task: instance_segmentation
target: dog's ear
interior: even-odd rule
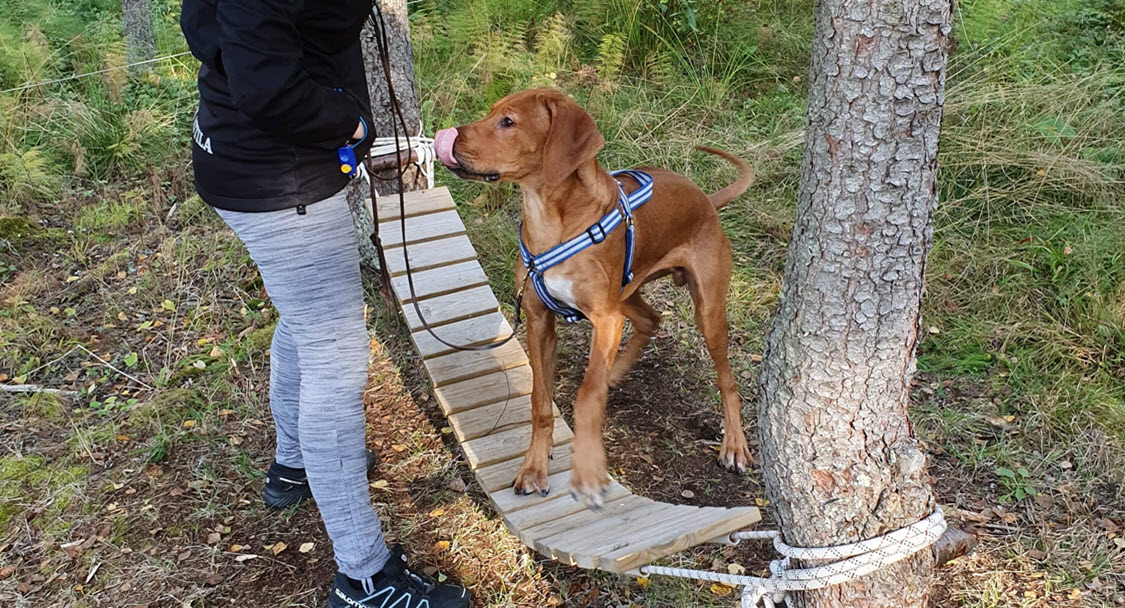
[[[604,138],[597,128],[591,116],[570,98],[552,95],[544,98],[550,120],[550,124],[543,151],[543,174],[546,184],[557,184],[573,173],[583,164],[596,156],[605,144]]]

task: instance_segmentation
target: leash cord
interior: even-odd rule
[[[459,345],[448,342],[437,334],[426,319],[419,304],[413,279],[407,246],[404,175],[408,167],[404,167],[398,129],[394,128],[396,175],[392,178],[381,178],[377,176],[371,155],[367,159],[373,227],[370,238],[377,251],[383,283],[387,297],[392,297],[393,291],[390,272],[379,232],[380,228],[375,180],[397,181],[401,232],[405,273],[413,308],[421,324],[428,334],[440,343],[457,351],[488,351],[500,348],[516,338],[521,322],[521,313],[523,293],[531,273],[527,270],[517,290],[515,301],[515,320],[510,334],[501,341],[482,345]],[[379,0],[374,0],[371,15],[375,42],[387,88],[389,104],[392,110],[392,122],[397,118],[406,142],[407,155],[411,149],[409,131],[394,89],[390,60],[389,41]],[[489,434],[497,429],[507,411],[512,391],[508,370],[504,368],[503,373],[507,387],[505,403]]]
[[[419,305],[407,248],[404,176],[405,172],[399,133],[397,127],[394,132],[397,175],[387,181],[397,181],[401,230],[402,234],[405,271],[412,305],[423,328],[441,344],[459,351],[489,351],[503,346],[516,337],[521,320],[520,310],[522,303],[523,291],[528,278],[526,273],[516,295],[516,317],[512,333],[502,341],[483,345],[461,345],[450,343],[438,335],[426,319]],[[389,104],[392,111],[392,120],[397,119],[402,128],[402,136],[405,140],[406,150],[410,150],[410,138],[403,113],[394,90],[389,53],[389,40],[379,2],[373,4],[372,18],[376,44],[388,91]],[[389,268],[386,263],[385,252],[380,239],[377,197],[374,180],[369,180],[371,205],[373,217],[373,231],[371,239],[378,252],[381,266],[383,281],[389,295],[393,293]],[[367,160],[369,177],[376,177],[373,162],[369,155]]]

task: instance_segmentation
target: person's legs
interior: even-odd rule
[[[298,432],[301,376],[297,348],[289,329],[285,318],[281,318],[276,325],[271,345],[270,358],[270,382],[269,393],[271,410],[275,425],[276,439],[275,461],[281,465],[295,469],[304,469]]]
[[[297,432],[303,464],[312,490],[334,548],[339,571],[350,578],[363,579],[381,571],[389,555],[377,516],[371,506],[366,476],[365,419],[362,400],[370,351],[365,322],[359,261],[349,208],[343,193],[307,207],[303,215],[292,209],[265,213],[218,212],[244,242],[260,270],[266,288],[294,343],[299,367],[299,412]],[[278,437],[292,429],[288,421]]]

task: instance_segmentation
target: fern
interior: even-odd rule
[[[604,36],[599,44],[596,65],[599,76],[603,81],[612,81],[619,75],[624,65],[626,46],[624,37],[616,33],[609,33]]]

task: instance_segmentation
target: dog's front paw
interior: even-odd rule
[[[728,471],[743,475],[751,463],[752,459],[745,436],[741,433],[728,433],[723,442],[718,459],[719,465]]]
[[[529,457],[524,462],[516,477],[513,485],[515,493],[519,495],[527,495],[538,493],[544,497],[549,494],[548,469],[546,462],[540,463]]]
[[[600,467],[596,463],[581,467],[577,461],[572,472],[570,488],[572,497],[586,507],[592,510],[599,510],[604,506],[605,497],[608,492],[610,480],[606,472],[603,459],[603,463]]]

